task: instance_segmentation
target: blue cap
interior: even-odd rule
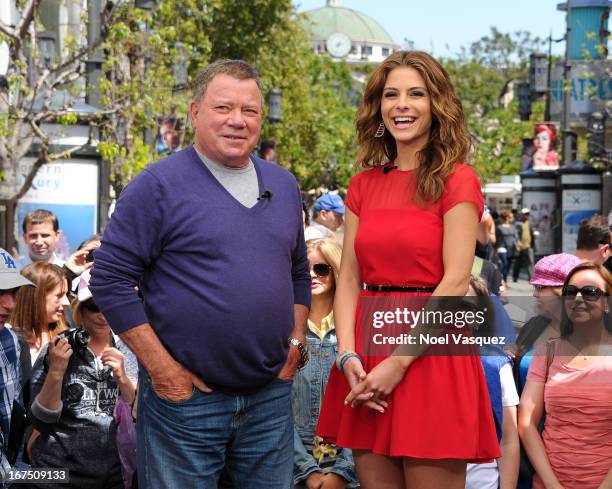
[[[340,214],[345,214],[345,209],[344,202],[340,196],[336,194],[325,194],[318,198],[315,203],[314,208],[316,212],[323,210],[336,212]]]

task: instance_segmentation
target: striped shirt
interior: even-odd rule
[[[20,347],[15,333],[9,328],[0,324],[0,429],[0,442],[1,458],[0,475],[4,475],[10,467],[6,458],[6,453],[10,427],[11,411],[15,400],[22,402],[21,370],[20,365]]]

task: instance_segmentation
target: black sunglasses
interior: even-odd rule
[[[579,288],[573,285],[568,285],[563,288],[562,294],[563,296],[573,300],[575,299],[578,293],[580,293],[584,300],[587,301],[593,302],[606,295],[604,291],[595,286],[591,285],[586,286]]]
[[[329,265],[324,263],[317,263],[313,265],[313,270],[316,276],[321,277],[325,277],[329,275],[332,269],[333,268]]]
[[[88,301],[84,303],[83,303],[81,307],[85,310],[90,311],[88,312],[97,313],[101,311],[94,301]]]

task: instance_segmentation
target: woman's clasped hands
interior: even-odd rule
[[[344,401],[345,405],[349,405],[353,408],[363,404],[363,405],[380,413],[384,413],[389,404],[385,400],[403,378],[409,364],[402,358],[398,356],[391,356],[382,361],[368,373],[366,373],[359,359],[355,357],[347,360],[344,366],[343,371],[351,388],[350,392]]]

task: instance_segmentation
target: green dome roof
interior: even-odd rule
[[[375,42],[391,44],[396,44],[390,36],[380,24],[370,17],[364,14],[348,8],[328,5],[324,7],[305,12],[305,23],[306,27],[310,33],[312,39],[326,40],[332,33],[339,32],[346,34],[353,42]]]

